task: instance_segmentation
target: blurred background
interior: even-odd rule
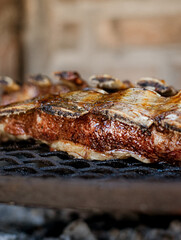
[[[164,79],[169,83],[181,89],[181,0],[80,0],[0,0],[0,75],[8,75],[19,81],[25,79],[28,74],[43,73],[52,76],[53,71],[64,70],[78,70],[85,79],[94,74],[108,73],[121,79],[128,79],[134,81],[143,76],[150,76]]]

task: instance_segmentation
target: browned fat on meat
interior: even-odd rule
[[[8,77],[1,77],[0,75],[0,95],[2,95],[0,99],[0,106],[2,106],[21,101],[24,101],[30,99],[48,94],[55,94],[66,93],[73,90],[78,90],[82,89],[88,85],[86,83],[77,72],[65,71],[61,71],[63,72],[56,72],[55,75],[58,79],[58,83],[53,83],[51,79],[47,76],[42,74],[33,75],[29,76],[28,81],[26,82],[21,86],[17,85],[14,80]]]
[[[49,145],[52,150],[60,150],[65,151],[74,156],[89,159],[93,159],[102,160],[114,158],[126,158],[131,156],[143,162],[168,161],[181,161],[181,92],[172,97],[165,98],[153,91],[140,89],[131,88],[123,91],[110,94],[93,91],[76,91],[54,96],[43,97],[28,101],[0,108],[0,126],[1,140],[12,139],[24,139],[33,138]]]
[[[80,157],[89,159],[90,153],[89,149],[95,152],[98,159],[107,159],[121,156],[121,151],[123,149],[122,155],[127,156],[131,155],[144,162],[152,162],[162,160],[170,161],[175,160],[181,160],[181,151],[180,134],[167,130],[160,131],[156,126],[153,126],[149,129],[145,131],[135,126],[130,126],[124,123],[110,120],[106,117],[93,114],[88,114],[76,119],[69,119],[51,115],[37,110],[27,114],[21,113],[20,115],[16,115],[10,118],[5,128],[5,132],[14,136],[29,136],[33,138],[47,143],[51,146],[58,145],[59,140],[65,143],[70,143],[68,147],[72,147],[71,152]],[[76,144],[84,146],[84,151],[80,152],[77,152]]]

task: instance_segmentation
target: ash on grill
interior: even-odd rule
[[[177,180],[181,178],[181,166],[177,163],[171,164],[162,162],[153,164],[145,164],[138,161],[132,158],[124,160],[120,160],[116,159],[104,161],[90,161],[82,159],[74,159],[69,156],[63,152],[50,152],[48,147],[45,145],[40,145],[32,140],[33,141],[19,142],[14,142],[2,143],[0,146],[0,175],[19,175],[37,177],[52,177],[75,178],[86,178],[90,179],[95,178],[108,178],[145,179],[150,180],[173,179],[177,179]]]
[[[171,216],[154,216],[138,215],[122,216],[117,213],[109,214],[98,212],[93,212],[66,210],[57,211],[48,209],[36,209],[12,206],[0,205],[0,239],[3,240],[134,240],[161,240],[165,239],[174,240],[179,240],[181,235],[181,217]]]

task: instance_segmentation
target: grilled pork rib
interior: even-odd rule
[[[172,87],[166,85],[165,81],[153,78],[143,78],[139,80],[135,86],[128,80],[121,81],[121,80],[106,74],[91,77],[88,83],[82,79],[79,73],[70,71],[63,71],[59,72],[55,72],[55,76],[60,81],[57,83],[52,83],[51,79],[45,75],[40,74],[31,76],[29,76],[28,81],[21,86],[16,83],[11,78],[7,77],[0,77],[0,106],[2,106],[21,101],[23,101],[48,94],[56,94],[65,93],[71,91],[89,89],[96,89],[97,92],[99,88],[100,89],[109,93],[123,90],[136,87],[157,91],[161,95],[167,97],[175,95],[178,92]]]
[[[167,97],[171,96],[176,95],[177,91],[171,86],[168,86],[164,80],[156,79],[157,78],[146,77],[139,79],[135,85],[128,80],[126,80],[122,81],[109,75],[105,74],[103,75],[97,76],[93,76],[89,79],[90,85],[96,87],[96,88],[100,88],[107,91],[108,92],[114,92],[131,88],[137,87],[155,91],[159,93],[161,95]]]
[[[7,77],[0,77],[0,90],[2,91],[2,95],[0,101],[0,105],[2,106],[7,105],[11,103],[22,101],[23,101],[48,94],[55,94],[64,93],[75,90],[79,90],[84,88],[88,86],[87,85],[86,83],[77,72],[63,71],[61,72],[56,72],[55,75],[57,79],[58,77],[59,82],[57,83],[52,83],[51,79],[45,75],[40,74],[29,76],[28,81],[26,82],[21,86],[20,86],[14,82],[11,78]]]
[[[0,132],[2,140],[13,139],[27,139],[32,138],[49,145],[52,150],[58,150],[65,151],[73,156],[92,160],[93,159],[102,160],[114,158],[126,158],[131,156],[143,162],[149,163],[159,161],[181,161],[181,90],[177,95],[170,97],[163,97],[153,91],[136,88],[129,89],[109,94],[105,92],[89,91],[75,91],[59,95],[50,95],[0,108]]]

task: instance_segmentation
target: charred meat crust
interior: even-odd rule
[[[120,150],[124,149],[126,151],[134,153],[148,159],[152,162],[160,160],[165,160],[165,158],[170,162],[173,158],[176,160],[180,160],[181,152],[181,136],[177,133],[163,130],[162,132],[154,125],[150,128],[146,130],[132,125],[132,126],[117,121],[113,121],[104,116],[100,116],[92,114],[86,114],[78,118],[69,118],[56,116],[42,112],[39,110],[34,111],[30,110],[27,114],[23,114],[17,115],[10,118],[8,124],[5,128],[6,132],[15,136],[22,135],[30,136],[35,139],[47,142],[50,144],[55,141],[62,140],[70,141],[75,144],[80,144],[101,153],[108,151]],[[175,144],[175,150],[173,147]]]
[[[80,89],[82,89],[88,86],[87,84],[82,78],[78,72],[74,71],[58,71],[60,72],[55,72],[54,74],[58,79],[64,83],[65,82],[73,89],[71,90],[75,90],[75,88]]]
[[[14,80],[9,77],[5,76],[0,76],[0,90],[4,92],[5,93],[9,93],[13,91],[16,91],[20,89],[20,87],[17,83],[16,84]]]
[[[61,71],[59,72],[55,72],[55,77],[57,77],[59,81],[58,83],[53,83],[49,77],[45,75],[41,74],[34,75],[30,75],[27,82],[26,82],[21,86],[17,84],[14,80],[6,76],[2,77],[0,75],[0,92],[1,96],[0,103],[2,106],[16,102],[22,101],[36,97],[48,94],[57,94],[66,93],[70,91],[81,90],[90,90],[91,88],[98,92],[111,93],[135,87],[129,80],[123,80],[123,81],[106,74],[90,77],[89,84],[83,80],[79,73],[70,71]],[[177,92],[173,87],[167,86],[165,82],[162,80],[151,78],[143,78],[138,81],[136,86],[145,89],[151,89],[157,92],[162,96],[167,97],[175,95]]]
[[[0,90],[2,90],[2,95],[0,101],[0,106],[2,106],[10,104],[16,102],[23,101],[48,94],[55,94],[66,93],[73,90],[79,90],[84,88],[88,86],[87,85],[83,79],[82,79],[78,73],[69,71],[65,71],[54,74],[60,78],[61,76],[64,80],[63,82],[53,83],[51,79],[47,76],[42,74],[31,75],[28,77],[28,81],[26,82],[21,86],[15,83],[15,81],[8,77],[0,77]]]
[[[174,96],[169,98],[164,98],[152,91],[132,88],[127,90],[110,94],[105,94],[94,91],[76,91],[58,95],[49,95],[15,104],[9,105],[5,107],[0,107],[0,117],[5,115],[9,116],[11,114],[18,114],[21,112],[25,112],[31,109],[37,109],[53,115],[62,116],[79,117],[89,112],[94,114],[106,116],[110,119],[115,120],[126,121],[126,123],[131,125],[134,124],[140,127],[149,128],[154,123],[158,125],[169,125],[177,129],[181,129],[181,92]]]
[[[181,91],[175,96],[168,98],[164,98],[152,91],[139,89],[129,89],[124,91],[108,94],[103,94],[99,92],[89,91],[77,91],[57,96],[52,95],[17,104],[15,104],[0,108],[0,122],[4,127],[3,133],[11,135],[15,137],[26,136],[51,144],[56,141],[68,141],[74,144],[80,144],[88,149],[92,149],[100,153],[119,151],[126,151],[132,156],[134,153],[141,161],[144,157],[150,161],[175,160],[181,160]]]
[[[171,86],[167,86],[164,80],[162,80],[151,78],[144,78],[140,79],[137,83],[137,86],[144,88],[151,88],[155,91],[159,93],[161,95],[165,97],[167,97],[175,95],[178,92]]]
[[[128,80],[126,80],[122,81],[109,75],[105,74],[102,75],[93,76],[88,80],[90,81],[90,85],[94,85],[93,86],[104,90],[110,93],[113,92],[115,92],[121,90],[127,89],[135,86]]]

